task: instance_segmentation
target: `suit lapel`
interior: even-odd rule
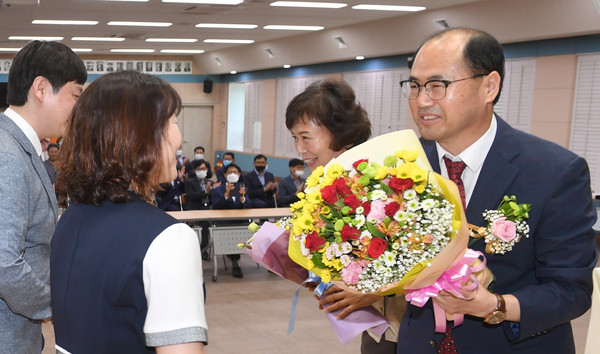
[[[41,159],[38,155],[34,147],[19,127],[9,118],[5,115],[1,114],[2,124],[9,133],[13,135],[20,144],[25,152],[28,154],[33,166],[41,180],[44,188],[51,203],[52,209],[56,219],[58,212],[58,206],[55,191],[51,183],[50,179]]]
[[[496,135],[493,143],[486,157],[473,192],[466,210],[467,219],[469,223],[480,226],[484,226],[484,220],[482,214],[485,209],[496,209],[513,181],[519,173],[519,168],[515,166],[512,162],[519,154],[518,148],[511,144],[510,137],[514,130],[503,120],[496,116],[498,124]],[[436,145],[434,141],[421,139],[424,150],[434,171],[440,173],[440,168]]]

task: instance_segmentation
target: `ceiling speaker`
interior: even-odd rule
[[[210,78],[206,78],[203,83],[203,92],[206,93],[211,93],[212,91],[213,86],[213,82]]]

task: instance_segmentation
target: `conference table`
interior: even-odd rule
[[[210,249],[210,255],[214,263],[212,280],[217,281],[217,255],[239,254],[246,252],[236,246],[240,243],[244,243],[253,235],[248,229],[248,225],[251,221],[255,221],[271,219],[277,219],[288,216],[292,216],[289,208],[256,208],[254,209],[228,209],[173,211],[168,213],[177,219],[183,222],[190,223],[201,221],[207,221],[212,225],[209,227],[210,237],[209,245]],[[228,225],[227,222],[240,221],[248,221],[243,225]],[[194,227],[200,239],[201,237],[201,227]]]

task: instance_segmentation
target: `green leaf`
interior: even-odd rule
[[[378,230],[377,229],[374,225],[368,222],[365,223],[365,224],[368,230],[372,235],[376,237],[385,239],[386,235]]]

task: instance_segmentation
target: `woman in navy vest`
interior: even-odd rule
[[[202,265],[197,236],[192,229],[152,205],[152,189],[162,182],[169,182],[177,176],[175,152],[183,140],[175,119],[181,108],[181,98],[168,83],[150,75],[129,71],[105,75],[95,80],[83,93],[75,105],[64,141],[59,167],[61,171],[57,185],[70,196],[72,203],[59,220],[52,243],[51,265],[52,307],[57,348],[59,352],[82,353],[170,353],[203,353],[207,338],[207,326],[204,311]]]

